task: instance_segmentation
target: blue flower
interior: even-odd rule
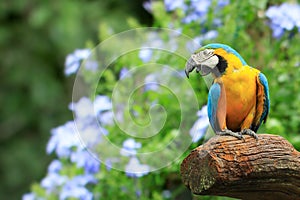
[[[57,187],[61,186],[67,182],[68,178],[66,176],[62,176],[56,173],[49,173],[41,182],[41,186],[47,190],[47,192],[51,192],[58,188]]]
[[[205,21],[206,19],[206,15],[208,11],[211,4],[211,0],[192,0],[188,10],[187,8],[187,10],[185,18],[183,19],[183,23],[185,23],[187,24],[192,22],[195,21],[199,20],[201,23]]]
[[[35,200],[36,199],[36,195],[33,193],[26,193],[28,194],[24,194],[22,197],[22,200]]]
[[[99,125],[98,125],[96,121],[80,120],[76,120],[77,130],[81,140],[81,141],[85,144],[76,148],[81,149],[82,149],[86,147],[91,148],[95,147],[95,145],[100,144],[98,143],[102,141],[102,136],[108,134],[107,130],[102,127]]]
[[[91,50],[89,49],[78,49],[73,52],[75,53],[70,54],[66,57],[65,66],[65,73],[67,76],[77,72],[80,66],[82,60],[88,58],[91,53]]]
[[[97,125],[97,119],[98,119],[101,125],[111,125],[115,122],[113,120],[112,103],[109,97],[102,95],[98,95],[97,97],[96,95],[94,102],[93,102],[87,97],[83,97],[76,103],[72,102],[69,106],[70,110],[74,112],[76,119],[75,119],[77,127],[77,128],[81,129],[78,131],[84,131],[84,128],[91,126],[95,127],[95,131],[99,131],[97,129],[96,123]],[[105,134],[106,131],[101,127],[97,127],[102,130],[100,131]]]
[[[230,0],[218,0],[218,5],[216,5],[220,8],[221,8],[229,4],[230,2]]]
[[[208,11],[211,4],[211,0],[193,0],[191,1],[191,5],[190,7],[194,9],[194,12],[198,14],[200,16],[205,15]]]
[[[97,95],[93,103],[88,97],[82,97],[78,102],[74,102],[69,105],[70,110],[74,112],[75,117],[74,122],[76,126],[76,133],[80,135],[80,139],[83,140],[84,144],[88,147],[93,147],[98,144],[101,140],[103,135],[107,135],[108,131],[102,125],[112,125],[114,122],[114,116],[112,110],[112,102],[107,96]],[[82,147],[77,146],[81,149]]]
[[[124,67],[125,68],[122,68],[119,75],[119,79],[123,79],[129,71],[128,68]]]
[[[58,127],[51,130],[52,135],[47,145],[47,151],[48,155],[54,151],[54,149],[59,158],[63,157],[67,157],[70,155],[72,146],[73,147],[77,147],[81,145],[78,139],[75,134],[76,134],[75,130],[75,125],[73,121],[69,121],[64,125]]]
[[[62,163],[60,162],[61,161],[56,159],[52,161],[48,167],[48,172],[51,173],[57,173],[61,170],[62,166]]]
[[[72,110],[77,118],[95,117],[95,113],[93,108],[93,104],[91,100],[87,97],[82,97],[77,103],[73,102],[69,105],[70,110]]]
[[[182,8],[186,6],[184,2],[184,0],[164,0],[165,7],[167,11],[172,11],[178,8]]]
[[[202,107],[200,111],[197,112],[198,119],[194,124],[190,131],[190,135],[191,135],[193,143],[194,142],[198,142],[204,135],[205,134],[209,124],[209,121],[207,111],[207,105],[206,105]]]
[[[84,149],[85,150],[79,150],[76,152],[72,153],[71,158],[70,157],[71,161],[72,162],[76,163],[77,167],[79,168],[83,167],[85,169],[85,173],[89,174],[90,173],[96,173],[99,171],[100,167],[100,162],[94,157],[88,151]]]
[[[87,189],[85,187],[86,184],[91,183],[95,184],[96,183],[96,179],[93,176],[89,175],[79,175],[68,181],[63,187],[59,197],[61,199],[59,200],[64,200],[70,198],[77,198],[81,200],[92,200],[93,198],[93,194]]]
[[[146,63],[150,61],[152,57],[152,53],[153,53],[152,49],[146,48],[145,49],[141,49],[139,53],[139,57],[142,61]]]
[[[203,35],[203,40],[210,40],[214,39],[218,36],[218,32],[215,30],[211,30],[207,32]]]
[[[190,13],[192,14],[188,14],[185,18],[183,18],[182,22],[186,24],[188,24],[192,22],[197,20],[198,18],[199,20],[199,15],[196,13]]]
[[[150,171],[150,167],[148,165],[142,164],[139,161],[136,157],[131,157],[129,163],[125,166],[125,170],[126,174],[128,177],[132,177],[136,178],[141,177],[148,174]]]
[[[132,156],[136,155],[137,151],[137,149],[141,148],[141,143],[136,142],[134,139],[130,138],[128,139],[123,142],[123,146],[120,152],[121,155],[126,156]]]
[[[96,96],[96,97],[94,101],[94,109],[96,113],[97,113],[110,110],[112,109],[112,103],[109,97],[103,95],[100,95]]]
[[[86,69],[90,71],[95,72],[98,68],[98,63],[94,60],[86,60],[86,62],[84,64],[85,69]]]
[[[298,4],[296,4],[284,3],[279,6],[270,6],[266,12],[266,16],[271,20],[270,26],[273,31],[273,37],[278,38],[279,38],[284,34],[285,30],[289,31],[293,29],[295,27],[300,28],[300,5]]]
[[[150,13],[152,13],[153,9],[152,11],[152,1],[150,0],[149,1],[145,1],[143,4],[144,9]]]
[[[113,125],[114,123],[114,113],[111,111],[106,111],[108,112],[103,112],[99,114],[99,120],[102,126],[103,125]]]
[[[145,77],[144,84],[145,82],[144,89],[146,91],[150,91],[148,90],[156,91],[158,90],[160,86],[159,87],[158,81],[158,77],[156,73],[152,73],[148,75]]]

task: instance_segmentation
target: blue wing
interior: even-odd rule
[[[215,132],[216,131],[221,131],[221,130],[218,119],[217,115],[217,111],[220,98],[221,94],[221,87],[218,83],[214,83],[211,87],[209,91],[208,98],[208,114],[209,120],[211,125]]]
[[[263,85],[264,93],[265,98],[264,105],[263,113],[260,120],[260,124],[263,120],[265,122],[267,118],[270,108],[270,103],[269,90],[268,83],[267,79],[263,73],[260,73],[259,75],[259,79],[262,85]]]
[[[256,132],[263,121],[265,124],[270,108],[270,103],[269,90],[268,83],[267,79],[263,73],[259,73],[258,77],[257,88],[258,86],[258,91],[261,91],[257,98],[257,112],[261,115],[259,116],[258,116],[257,120],[254,121],[251,127],[252,130]],[[262,108],[262,112],[261,110]]]

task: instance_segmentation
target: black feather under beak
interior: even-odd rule
[[[187,77],[188,79],[189,77],[189,73],[193,71],[197,66],[197,65],[193,58],[190,58],[187,62],[185,68],[185,73]]]

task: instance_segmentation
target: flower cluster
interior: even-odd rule
[[[114,135],[113,131],[109,132],[114,125],[116,125],[114,119],[122,121],[123,113],[118,111],[118,107],[123,105],[116,105],[117,111],[114,116],[112,109],[112,101],[108,96],[98,95],[92,100],[87,97],[82,97],[78,102],[73,102],[68,106],[74,115],[74,120],[66,122],[64,125],[57,127],[51,130],[51,137],[47,145],[46,150],[48,154],[56,153],[58,159],[53,160],[49,166],[46,177],[41,181],[40,186],[50,195],[62,200],[72,198],[86,200],[90,200],[96,197],[89,188],[96,188],[96,184],[99,184],[99,177],[103,177],[104,170],[100,170],[101,164],[88,150],[103,145],[104,137]],[[142,144],[131,138],[124,139],[122,135],[122,139],[118,138],[122,145],[118,154],[122,159],[114,157],[105,159],[105,163],[107,168],[107,174],[116,162],[124,161],[125,178],[132,177],[136,182],[136,178],[149,174],[151,167],[143,162],[138,153],[142,149]],[[178,9],[184,12],[180,19],[183,26],[192,23],[202,25],[207,19],[207,15],[213,2],[217,2],[216,11],[222,8],[228,4],[230,0],[193,0],[189,1],[179,0],[164,0],[166,12],[174,12]],[[138,58],[144,63],[148,63],[159,57],[159,52],[154,51],[154,49],[167,49],[174,52],[178,47],[178,43],[173,35],[169,35],[167,40],[162,38],[159,34],[152,33],[147,36],[148,42],[145,43],[138,54]],[[84,70],[97,71],[98,64],[89,58],[91,54],[91,49],[79,49],[67,56],[65,63],[65,75],[68,76],[77,72],[82,63],[84,63]],[[205,106],[197,113],[198,119],[189,132],[193,142],[198,142],[204,135],[208,126],[207,107]],[[147,74],[144,78],[144,86],[143,91],[149,93],[159,92],[162,74],[171,72],[166,72],[162,69],[159,73],[155,72]],[[201,31],[195,41],[200,45],[203,40],[210,40],[217,37],[218,32],[214,30],[205,30]],[[130,76],[129,69],[125,67],[120,71],[119,80],[124,79]],[[28,193],[23,196],[23,200],[28,200],[39,199],[36,193]],[[164,190],[162,195],[166,198],[171,198],[172,194],[169,190]],[[152,9],[151,0],[143,4],[150,12]],[[220,20],[215,18],[214,22],[214,29],[221,25]],[[184,76],[184,71],[180,71],[173,76]],[[137,189],[137,196],[141,195],[142,191]],[[181,29],[179,28],[175,34],[181,34]],[[154,96],[152,93],[153,97],[151,101],[155,104]]]
[[[67,75],[67,76],[77,72],[81,64],[81,61],[87,58],[88,58],[91,53],[91,50],[89,49],[77,49],[71,54],[70,54],[66,57],[65,64],[65,75]]]
[[[215,39],[218,35],[218,31],[214,30],[222,25],[222,20],[217,17],[213,19],[212,25],[208,30],[204,25],[207,21],[208,14],[212,5],[215,3],[213,13],[217,13],[227,5],[230,3],[230,0],[220,0],[216,1],[210,0],[192,0],[188,1],[180,0],[164,0],[164,4],[166,12],[173,12],[179,9],[184,14],[179,14],[182,24],[190,24],[194,23],[202,27],[198,37],[195,37],[195,42],[197,42],[200,46],[204,40],[208,40]],[[147,50],[140,51],[140,56],[143,61],[147,61],[147,58],[151,57],[151,50]],[[150,0],[144,3],[145,9],[152,13],[153,1]],[[170,27],[175,28],[171,21]],[[178,28],[179,33],[182,28]]]
[[[207,19],[207,14],[211,5],[212,5],[213,1],[211,0],[192,0],[187,3],[186,1],[182,0],[174,0],[176,1],[168,0],[164,0],[165,7],[167,11],[171,12],[177,9],[181,9],[184,13],[184,17],[182,18],[182,22],[186,24],[188,24],[195,21],[200,22],[200,24],[206,21]],[[215,9],[216,12],[221,9],[225,6],[229,4],[229,0],[218,0]],[[216,18],[214,24],[216,25],[220,25],[220,20]]]
[[[284,3],[279,6],[270,6],[266,12],[266,16],[270,19],[270,26],[273,32],[273,37],[278,38],[282,37],[285,31],[290,31],[295,28],[297,28],[299,33],[300,31],[300,4]]]
[[[84,69],[94,72],[98,69],[98,63],[94,60],[92,58],[92,50],[90,49],[77,49],[72,53],[67,56],[65,62],[65,71],[64,71],[66,76],[77,73],[81,65],[85,68]]]
[[[46,149],[48,154],[55,152],[58,158],[62,159],[74,164],[79,169],[83,169],[83,173],[72,177],[62,173],[62,169],[65,163],[62,163],[61,160],[56,160],[52,161],[48,168],[48,175],[41,181],[41,185],[49,194],[52,193],[58,192],[59,199],[67,199],[71,197],[85,200],[89,200],[93,198],[93,194],[89,190],[84,187],[88,184],[95,184],[97,181],[94,176],[100,169],[100,162],[95,158],[91,154],[87,149],[100,143],[103,135],[108,134],[106,129],[100,126],[113,123],[112,114],[112,105],[110,99],[106,96],[99,96],[101,95],[95,97],[94,103],[88,97],[83,97],[76,103],[71,103],[69,107],[74,113],[74,121],[70,121],[63,125],[51,130],[51,136]],[[25,200],[35,199],[35,194],[27,194],[22,197]],[[84,142],[84,146],[79,139],[79,137]]]
[[[125,171],[127,176],[132,177],[141,177],[149,173],[150,169],[150,166],[143,164],[142,165],[136,156],[137,152],[137,149],[139,149],[142,147],[141,143],[137,142],[132,138],[128,138],[130,139],[126,139],[123,143],[123,146],[120,152],[121,155],[125,156],[130,157],[130,159],[128,163],[125,167]]]
[[[208,115],[207,110],[207,105],[205,105],[197,112],[198,120],[195,122],[190,131],[190,134],[192,138],[192,140],[195,144],[197,142],[204,136],[209,125]]]
[[[165,7],[167,11],[173,11],[177,9],[180,9],[184,11],[184,14],[183,23],[190,23],[194,21],[198,21],[202,23],[202,22],[206,21],[206,16],[209,10],[209,9],[213,2],[212,0],[192,0],[188,3],[187,3],[183,0],[173,0],[175,1],[169,0],[164,0]],[[225,6],[229,4],[229,0],[217,0],[217,5],[215,9],[217,11]],[[215,21],[218,22],[215,24],[219,24],[219,20]]]

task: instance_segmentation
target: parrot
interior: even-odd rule
[[[243,135],[249,135],[257,140],[258,138],[256,133],[262,123],[266,123],[270,108],[270,103],[268,82],[266,76],[256,68],[250,67],[238,52],[226,44],[212,43],[202,47],[194,52],[187,61],[185,67],[185,72],[188,79],[190,73],[195,69],[202,77],[211,74],[213,82],[209,90],[207,108],[209,121],[214,132],[218,135],[227,135],[235,137],[239,139],[244,139]]]

